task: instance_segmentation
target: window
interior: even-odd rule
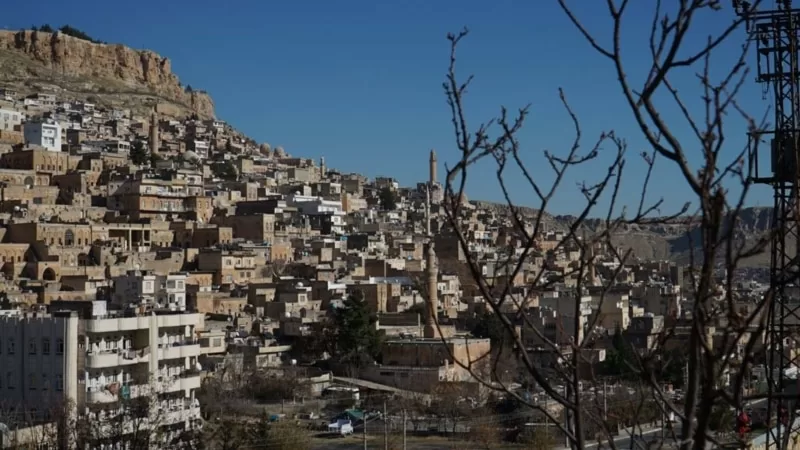
[[[56,377],[56,390],[59,391],[63,391],[63,386],[64,382],[63,378],[63,374],[57,374]]]
[[[42,354],[45,355],[49,355],[50,353],[50,338],[42,338]]]
[[[14,338],[8,338],[7,347],[7,352],[10,356],[11,355],[15,354],[15,342]]]
[[[48,377],[46,373],[43,373],[42,376],[41,381],[42,379],[42,390],[48,390],[49,388],[49,381]]]
[[[58,338],[60,339],[57,339],[57,345],[56,354],[59,355],[63,355],[64,351],[64,341],[62,338]]]
[[[37,353],[37,346],[36,339],[32,338],[30,339],[29,340],[29,355],[36,355]]]
[[[35,374],[34,373],[30,373],[29,376],[29,390],[36,390],[36,385],[37,379]]]

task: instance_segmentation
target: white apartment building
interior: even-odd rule
[[[13,131],[15,127],[22,124],[23,117],[23,113],[14,110],[6,109],[0,109],[0,131]]]
[[[60,152],[62,144],[62,132],[59,123],[50,119],[42,119],[44,120],[30,121],[25,123],[23,127],[23,133],[25,142],[30,145],[35,145],[43,147],[50,151]]]
[[[130,304],[139,305],[147,305],[172,311],[186,311],[186,283],[187,275],[183,273],[177,273],[164,276],[149,274],[138,271],[129,271],[129,273],[113,278],[114,286],[113,303],[122,306]]]
[[[205,141],[199,140],[193,140],[192,143],[192,151],[201,159],[207,159],[209,156],[209,143]]]
[[[147,424],[151,427],[159,427],[165,439],[177,438],[183,431],[199,425],[200,405],[195,395],[200,386],[198,359],[201,350],[196,336],[203,323],[202,314],[160,313],[130,316],[118,316],[107,313],[105,301],[92,302],[91,311],[67,311],[35,316],[31,314],[20,317],[0,317],[0,343],[3,351],[0,360],[4,370],[0,398],[16,404],[19,412],[25,411],[47,421],[48,408],[69,399],[75,404],[77,413],[93,421],[131,413],[126,400],[149,397],[151,404]]]

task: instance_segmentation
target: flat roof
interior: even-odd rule
[[[489,341],[491,340],[488,338],[462,337],[456,336],[451,337],[441,338],[423,338],[417,337],[402,339],[404,338],[399,338],[387,340],[386,343],[393,344],[404,344],[427,345],[447,343],[465,343],[483,341]]]

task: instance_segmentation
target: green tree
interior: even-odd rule
[[[489,338],[494,348],[502,346],[510,346],[514,343],[513,338],[497,316],[493,312],[487,311],[478,318],[470,332],[477,338]]]
[[[734,410],[728,405],[721,402],[713,406],[709,420],[709,429],[719,432],[729,432],[734,430],[736,418]]]
[[[380,205],[381,209],[388,211],[395,210],[397,207],[397,198],[396,194],[392,188],[388,187],[384,187],[380,192],[379,197]]]
[[[661,369],[659,372],[663,381],[672,384],[674,388],[682,388],[684,383],[684,373],[688,359],[685,352],[679,349],[677,350],[667,351],[661,362]]]
[[[131,143],[130,157],[132,162],[137,165],[146,165],[149,161],[149,156],[148,152],[144,147],[143,141],[137,140]]]
[[[212,171],[214,176],[224,180],[233,181],[238,180],[238,172],[236,168],[232,162],[228,160],[221,162],[217,163],[212,166]]]
[[[350,364],[356,367],[360,367],[379,358],[382,338],[376,326],[377,318],[372,315],[365,301],[363,292],[356,290],[345,300],[343,306],[335,309],[331,326],[332,326],[333,350],[332,357],[339,362]]]
[[[636,367],[637,361],[636,356],[629,344],[622,335],[622,331],[618,328],[612,338],[612,345],[607,353],[606,358],[601,367],[602,374],[607,376],[630,377],[633,373],[633,367]]]
[[[45,25],[40,26],[38,31],[50,33],[54,33],[54,29],[48,24],[43,24]]]
[[[69,25],[64,25],[58,30],[63,34],[77,38],[95,43],[101,43],[101,41],[96,40],[83,31]]]

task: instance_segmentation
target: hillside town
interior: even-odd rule
[[[308,435],[356,433],[352,440],[380,439],[386,429],[411,433],[418,430],[471,439],[491,421],[504,433],[490,449],[518,439],[547,420],[537,410],[503,412],[497,405],[517,395],[559,416],[559,409],[517,357],[524,352],[540,372],[557,381],[559,361],[571,355],[575,336],[596,336],[585,350],[586,395],[602,396],[607,417],[614,416],[620,429],[645,421],[664,428],[665,415],[623,417],[631,389],[617,362],[624,351],[647,351],[668,326],[672,332],[664,347],[672,362],[662,371],[664,389],[679,403],[688,368],[680,359],[690,333],[693,282],[687,266],[632,258],[623,263],[601,241],[585,246],[586,234],[570,239],[556,223],[538,234],[530,253],[510,213],[460,198],[458,234],[443,212],[446,195],[435,150],[419,166],[427,179],[406,187],[389,177],[370,178],[328,167],[324,157],[302,158],[248,138],[223,121],[168,117],[154,104],[149,118],[44,91],[26,96],[0,86],[0,256],[2,263],[0,322],[0,415],[4,448],[22,448],[40,438],[48,424],[84,420],[94,425],[92,448],[143,448],[120,443],[142,438],[159,448],[195,448],[186,440],[202,436],[210,448],[249,448],[233,432],[236,421],[302,424]],[[737,310],[748,315],[765,286],[745,278],[736,286]],[[512,347],[497,326],[499,319],[486,304],[486,294],[512,299],[502,305],[503,315],[517,330]],[[766,381],[763,365],[753,365],[746,390],[756,393]],[[588,387],[598,373],[603,379],[601,394]],[[711,333],[708,343],[720,347],[728,343]],[[560,447],[557,437],[538,448]],[[752,421],[758,422],[759,406],[752,406]],[[571,389],[554,380],[557,393]],[[145,420],[147,436],[136,425]]]

